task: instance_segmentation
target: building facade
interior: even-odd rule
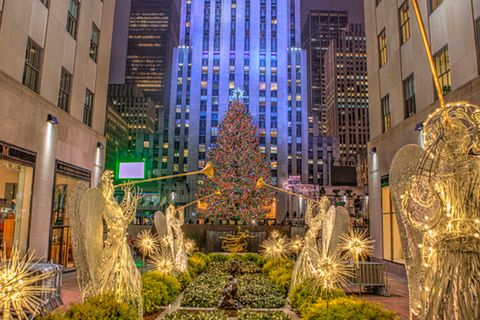
[[[124,117],[115,109],[110,100],[107,103],[105,130],[106,143],[105,154],[105,169],[107,170],[116,171],[117,156],[128,151],[128,124]]]
[[[339,137],[340,149],[340,164],[356,166],[357,156],[361,150],[366,149],[369,138],[368,95],[368,87],[367,64],[364,24],[352,24],[336,39],[332,39],[324,58],[325,68],[325,95],[326,135]]]
[[[127,54],[127,58],[125,80],[126,84],[136,85],[144,92],[146,96],[152,98],[157,108],[161,109],[168,105],[170,91],[173,48],[178,45],[178,28],[179,20],[178,13],[173,0],[139,0],[131,2]],[[158,109],[156,119],[156,131],[158,131],[158,117],[162,110]]]
[[[208,151],[214,146],[218,132],[217,128],[227,110],[234,90],[238,87],[244,91],[242,101],[251,113],[258,128],[261,151],[268,153],[272,169],[272,184],[282,186],[290,176],[300,176],[303,182],[307,183],[307,151],[308,143],[306,75],[306,54],[301,50],[300,23],[300,0],[259,0],[208,0],[196,1],[182,0],[180,31],[180,46],[175,49],[172,79],[172,91],[170,103],[168,154],[166,158],[168,175],[196,171],[208,162]],[[189,200],[193,200],[199,177],[193,176],[185,180],[192,192]],[[284,214],[283,202],[279,200],[277,210],[279,216]],[[281,220],[284,216],[276,217]]]
[[[27,249],[35,251],[35,256],[42,261],[51,261],[67,266],[74,265],[70,249],[70,232],[67,205],[69,194],[80,180],[94,187],[103,173],[104,151],[101,147],[106,143],[104,135],[106,101],[114,4],[113,0],[24,1],[4,0],[0,7],[0,111],[2,122],[0,129],[0,197],[2,245],[8,256],[16,243],[23,254]]]
[[[403,255],[395,216],[390,198],[389,173],[392,160],[398,150],[408,144],[422,145],[421,139],[422,131],[415,130],[417,124],[421,124],[439,105],[435,95],[433,81],[414,11],[407,1],[364,0],[365,12],[370,106],[370,131],[371,139],[368,144],[370,213],[371,227],[371,235],[376,240],[373,259],[384,261],[392,272],[405,273]],[[447,0],[439,1],[427,0],[418,3],[421,12],[433,55],[439,79],[446,102],[465,101],[476,105],[480,104],[479,52],[480,44],[480,3],[476,1]]]
[[[313,136],[326,136],[326,119],[325,108],[326,104],[325,87],[326,83],[325,76],[325,54],[330,44],[330,40],[339,38],[341,32],[345,30],[348,24],[348,11],[315,10],[311,10],[308,15],[303,28],[302,35],[303,47],[307,52],[307,67],[309,71],[307,79],[308,91],[308,107],[313,125]]]

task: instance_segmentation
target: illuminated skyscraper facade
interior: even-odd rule
[[[338,136],[340,145],[340,162],[344,165],[355,165],[357,157],[361,150],[365,149],[369,140],[368,87],[367,63],[365,33],[363,24],[351,24],[346,31],[342,32],[338,38],[331,41],[325,56],[325,98],[326,136]]]
[[[282,186],[290,176],[298,176],[302,182],[307,183],[308,150],[308,130],[306,76],[306,53],[301,50],[300,0],[203,0],[199,1],[183,0],[180,30],[180,47],[175,49],[170,106],[169,139],[169,154],[162,160],[169,164],[162,174],[172,174],[195,171],[203,167],[208,159],[208,152],[215,144],[218,133],[218,126],[228,108],[229,102],[236,87],[244,91],[242,101],[251,113],[259,129],[260,149],[268,154],[272,172],[271,184]],[[282,220],[285,211],[286,199],[279,195],[277,206],[277,220]],[[198,177],[194,176],[187,179],[187,183],[195,191]],[[191,192],[192,200],[195,192]]]
[[[168,96],[170,83],[172,52],[174,47],[178,44],[178,14],[173,0],[136,0],[131,2],[131,10],[130,15],[125,83],[135,85],[144,92],[144,94],[152,99],[159,110],[165,106],[165,102],[169,100]],[[161,112],[157,112],[156,128],[158,129],[158,116]]]
[[[308,83],[308,109],[311,116],[310,123],[313,123],[312,127],[314,136],[326,136],[325,91],[325,54],[332,39],[337,39],[342,31],[346,29],[348,22],[348,11],[311,10],[308,15],[302,32],[303,47],[307,52],[307,67],[309,71],[307,79]]]

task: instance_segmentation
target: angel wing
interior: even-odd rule
[[[86,256],[84,258],[89,271],[90,278],[93,288],[96,288],[96,286],[99,281],[99,275],[102,263],[103,247],[103,223],[102,218],[105,205],[105,199],[103,193],[97,188],[92,188],[86,192],[80,204],[80,215],[79,220],[81,224],[84,242],[85,252]]]
[[[425,202],[418,199],[410,199],[411,195],[407,195],[407,191],[411,191],[413,183],[418,188],[425,189],[427,182],[422,183],[421,177],[417,176],[418,168],[421,160],[424,155],[424,150],[417,145],[406,145],[397,152],[391,164],[390,175],[390,182],[392,199],[394,206],[403,253],[405,261],[410,295],[409,301],[411,310],[418,314],[418,307],[421,303],[421,287],[423,282],[424,274],[422,267],[422,251],[418,245],[422,243],[423,233],[419,228],[415,228],[415,220],[419,221],[426,216],[432,215],[437,208],[420,205]],[[408,199],[409,207],[404,205]],[[423,195],[427,192],[419,192]],[[423,217],[417,217],[420,213]]]
[[[80,292],[84,292],[84,289],[90,280],[90,276],[88,271],[88,267],[86,261],[86,256],[84,242],[84,237],[80,216],[80,204],[84,195],[85,195],[89,188],[85,183],[81,181],[77,185],[73,190],[68,201],[68,213],[70,220],[70,224],[72,248],[75,259],[75,263],[77,276]]]
[[[164,214],[160,211],[157,211],[154,216],[154,221],[155,227],[157,231],[158,237],[161,239],[165,236],[167,235],[167,229],[166,218]]]
[[[350,224],[350,216],[347,210],[343,207],[336,207],[332,205],[328,211],[324,219],[323,224],[322,233],[323,249],[327,254],[331,254],[336,251],[340,244],[342,235],[349,232]]]

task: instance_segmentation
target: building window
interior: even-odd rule
[[[390,108],[389,101],[389,95],[387,95],[381,100],[382,107],[383,131],[381,132],[385,132],[391,128]]]
[[[430,12],[431,13],[437,9],[443,2],[445,0],[429,0]]]
[[[74,39],[76,39],[77,31],[78,12],[79,8],[79,2],[76,0],[70,0],[70,4],[69,5],[67,21],[66,30],[71,34]]]
[[[22,83],[29,88],[34,91],[38,93],[39,91],[39,79],[42,49],[37,45],[33,43],[31,39],[28,39],[26,51],[25,63],[23,79]]]
[[[405,80],[404,81],[404,86],[405,108],[405,118],[407,118],[415,114],[416,112],[415,94],[414,79],[414,75],[412,74]]]
[[[69,112],[69,97],[71,88],[72,76],[68,71],[63,68],[62,67],[61,76],[59,89],[58,106],[60,108],[68,112]]]
[[[387,50],[386,33],[384,28],[381,33],[378,35],[379,55],[379,62],[381,68],[387,61]]]
[[[438,52],[434,57],[435,65],[440,87],[442,90],[444,96],[448,94],[451,90],[450,67],[449,63],[449,59],[448,46]]]
[[[92,58],[96,63],[97,61],[98,44],[99,38],[99,31],[97,27],[93,24],[92,25],[91,39],[90,46],[90,54],[89,52],[90,58]]]
[[[475,21],[475,32],[476,38],[477,56],[477,61],[479,75],[480,73],[480,18],[477,18]]]
[[[409,4],[408,0],[400,7],[399,12],[400,20],[399,18],[400,23],[401,39],[401,44],[405,43],[410,37],[411,36],[410,19]]]
[[[91,92],[87,89],[86,92],[84,106],[84,114],[83,121],[86,125],[91,126],[92,115],[93,97],[93,93]]]
[[[404,263],[404,258],[401,247],[401,242],[395,214],[393,209],[389,187],[389,176],[385,176],[381,178],[381,193],[382,219],[383,241],[383,259],[400,263]]]

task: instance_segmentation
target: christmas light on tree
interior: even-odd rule
[[[223,219],[232,219],[250,222],[254,219],[264,219],[269,211],[274,200],[274,192],[266,188],[256,189],[257,180],[261,177],[266,181],[270,178],[270,166],[267,160],[267,154],[260,153],[259,140],[255,133],[257,129],[252,122],[252,117],[245,109],[244,105],[237,101],[233,101],[218,128],[218,137],[215,147],[210,150],[208,157],[215,169],[216,175],[213,179],[204,176],[197,198],[201,198],[220,190],[222,195],[206,199],[198,209],[198,218],[208,218],[212,220]]]

